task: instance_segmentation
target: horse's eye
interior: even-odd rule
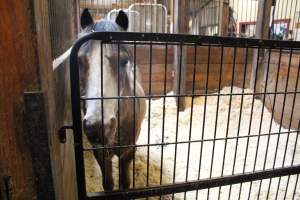
[[[120,59],[119,63],[121,67],[125,67],[129,61],[128,59]]]

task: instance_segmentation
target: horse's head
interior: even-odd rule
[[[122,85],[123,79],[122,77],[126,76],[126,72],[131,69],[132,65],[130,55],[125,46],[113,44],[105,44],[101,45],[101,41],[91,40],[82,46],[79,52],[79,56],[81,95],[89,98],[98,97],[117,97],[122,92],[122,88],[118,87],[118,86]],[[100,100],[86,100],[84,104],[84,115],[83,128],[90,141],[97,143],[101,141],[109,144],[113,142],[115,135],[117,124],[117,118],[118,108],[117,99],[108,99],[103,100],[103,106]],[[81,16],[81,23],[82,31],[79,35],[79,37],[94,31],[108,32],[126,31],[128,27],[128,20],[127,16],[123,11],[119,11],[115,21],[103,20],[95,22],[87,9],[85,9]],[[106,141],[102,141],[102,134],[103,133]],[[101,68],[101,64],[103,64],[102,70]]]

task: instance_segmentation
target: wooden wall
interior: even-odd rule
[[[78,16],[79,10],[78,0],[53,0],[49,2],[49,25],[50,33],[51,55],[52,60],[58,57],[71,47],[77,38],[79,18]],[[67,131],[67,139],[65,144],[60,144],[59,142],[55,141],[51,149],[53,153],[53,160],[55,168],[53,169],[56,173],[56,182],[57,198],[65,200],[72,199],[72,200],[77,198],[74,152],[73,139],[72,131]],[[69,60],[67,60],[59,66],[54,72],[52,70],[53,86],[53,107],[51,108],[56,110],[53,114],[54,128],[54,134],[56,134],[58,129],[64,125],[68,125],[72,124],[70,117],[70,104],[68,82],[69,84]],[[58,139],[53,137],[54,140]]]
[[[206,88],[206,81],[208,76],[208,92],[214,92],[218,91],[221,67],[221,48],[213,47],[209,50],[208,47],[197,47],[196,65],[194,60],[195,48],[188,48],[186,69],[187,71],[186,84],[187,94],[192,93],[193,83],[193,78],[194,66],[196,66],[195,87],[195,93],[204,93]],[[245,87],[249,89],[250,83],[251,71],[253,56],[252,48],[248,50],[247,63],[246,60],[246,49],[225,47],[223,51],[223,61],[221,77],[221,88],[232,85],[239,87],[243,87],[244,75],[246,69]],[[167,59],[165,58],[166,54],[165,47],[154,46],[152,52],[151,71],[151,93],[161,95],[164,93],[165,70],[167,70],[166,77],[166,92],[172,91],[174,79],[173,74],[173,51],[172,46],[168,46]],[[276,98],[274,109],[274,118],[279,123],[282,121],[283,126],[288,128],[291,117],[291,111],[294,110],[292,119],[291,128],[297,129],[300,118],[300,94],[296,95],[294,108],[292,108],[294,95],[289,93],[285,98],[283,94],[278,94]],[[142,84],[146,93],[149,93],[150,67],[150,50],[149,46],[139,46],[136,52],[136,60],[142,76]],[[279,58],[279,52],[273,50],[271,56],[267,92],[275,92],[275,86],[277,79],[277,73]],[[283,52],[280,65],[277,92],[284,92],[287,80],[287,76],[290,56],[289,52]],[[295,51],[292,55],[290,72],[287,90],[289,92],[294,92],[299,64],[300,53]],[[266,100],[266,107],[272,112],[274,101],[274,95],[267,95]],[[257,83],[257,88],[258,86],[263,93],[264,83]],[[298,91],[300,91],[300,84],[298,79]],[[284,97],[286,102],[283,110],[283,105]],[[236,51],[236,57],[234,58],[234,51]],[[210,59],[208,57],[210,50]],[[234,74],[232,73],[234,67]],[[207,74],[208,67],[209,69]]]
[[[300,64],[300,52],[293,52],[292,56],[290,61],[290,52],[283,52],[281,56],[280,66],[279,63],[279,59],[280,55],[278,51],[272,53],[271,56],[268,82],[267,83],[267,92],[275,92],[276,83],[278,79],[277,90],[279,92],[300,92],[300,77],[297,78],[299,72]],[[274,117],[276,121],[280,123],[282,121],[284,127],[289,128],[298,129],[299,122],[300,118],[300,94],[286,94],[288,95],[281,94],[277,94],[275,100],[275,95],[270,94],[266,96],[266,106],[271,112],[274,106]],[[296,82],[298,82],[297,89],[296,86]],[[277,77],[278,73],[278,78]]]
[[[0,14],[1,18],[0,29],[0,67],[0,124],[0,182],[3,182],[8,176],[10,188],[1,188],[6,191],[9,190],[9,196],[5,195],[4,200],[9,199],[17,200],[32,199],[37,199],[37,194],[35,188],[35,180],[30,150],[25,141],[24,133],[25,129],[23,125],[24,119],[24,111],[25,107],[23,99],[23,95],[24,91],[40,90],[40,87],[38,75],[39,73],[36,49],[36,43],[35,30],[31,30],[34,26],[33,19],[33,6],[32,1],[26,0],[21,2],[18,0],[4,0],[0,2]]]
[[[221,48],[211,47],[210,52],[210,59],[209,57],[208,47],[197,47],[196,54],[196,63],[194,59],[195,49],[190,46],[187,50],[187,62],[186,69],[187,73],[186,82],[186,88],[188,93],[192,92],[194,66],[196,67],[195,86],[195,92],[204,92],[206,87],[207,70],[209,67],[208,78],[208,91],[212,92],[217,90],[219,85],[219,79],[221,68]],[[165,69],[167,70],[166,81],[166,85],[167,93],[173,89],[173,47],[169,45],[167,55],[164,47],[160,46],[161,47],[153,47],[152,54],[151,71],[151,94],[163,94],[164,88],[164,81]],[[251,68],[252,50],[248,51],[247,65],[245,65],[246,55],[246,49],[236,48],[236,57],[234,63],[234,48],[225,47],[223,51],[223,62],[221,77],[221,87],[227,86],[231,85],[233,66],[234,68],[234,78],[233,85],[242,87],[244,70],[247,69],[246,78],[246,87],[249,81]],[[136,56],[136,60],[142,75],[142,83],[146,92],[149,92],[150,68],[150,47],[137,47]],[[167,56],[167,59],[164,57]]]
[[[1,42],[0,51],[0,129],[0,200],[59,199],[76,199],[76,179],[74,171],[71,133],[68,137],[68,142],[65,146],[59,143],[57,132],[64,122],[65,106],[65,87],[66,63],[53,73],[52,60],[70,47],[76,38],[77,28],[77,0],[55,0],[51,1],[43,0],[26,1],[12,0],[5,0],[0,2],[0,14],[1,18],[0,29]]]

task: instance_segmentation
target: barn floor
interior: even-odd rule
[[[187,105],[187,109],[179,114],[178,127],[178,142],[188,141],[190,136],[191,140],[202,140],[202,130],[204,130],[203,136],[204,140],[203,145],[201,142],[183,143],[177,145],[177,155],[174,173],[174,165],[175,145],[171,144],[162,146],[158,145],[149,147],[149,157],[150,161],[149,174],[149,185],[157,185],[160,183],[161,159],[161,151],[163,147],[163,170],[162,183],[172,183],[174,174],[175,174],[175,182],[182,182],[186,180],[197,180],[199,173],[199,166],[200,154],[202,157],[200,172],[200,178],[219,177],[223,170],[223,175],[229,175],[233,173],[251,172],[254,168],[255,158],[257,151],[257,157],[255,170],[262,170],[265,162],[265,169],[282,166],[284,157],[285,157],[284,165],[289,166],[292,162],[294,150],[296,145],[296,150],[294,160],[294,164],[300,164],[300,143],[295,144],[297,132],[294,132],[274,135],[257,137],[244,137],[237,139],[233,138],[227,140],[227,144],[225,147],[225,138],[227,134],[230,137],[252,135],[282,132],[288,131],[271,119],[271,113],[263,106],[262,102],[258,100],[254,100],[252,122],[249,134],[249,127],[251,115],[252,101],[252,95],[244,95],[242,107],[241,104],[242,96],[232,96],[231,107],[230,105],[230,96],[220,96],[219,101],[217,128],[215,129],[218,96],[208,97],[205,105],[205,97],[194,98],[194,102],[192,128],[190,132],[190,126],[191,108]],[[151,100],[150,127],[150,139],[149,143],[153,144],[162,142],[162,127],[163,99]],[[177,115],[176,102],[174,98],[166,98],[166,102],[164,136],[164,143],[171,143],[176,141],[176,127]],[[85,157],[87,188],[88,193],[102,190],[101,183],[101,172],[91,153],[85,153]],[[135,183],[136,187],[141,187],[146,185],[147,170],[147,159],[148,151],[147,147],[138,147],[136,155],[136,169]],[[220,195],[220,199],[228,199],[229,190],[231,190],[230,199],[236,199],[241,189],[240,199],[247,199],[249,191],[250,183],[244,183],[240,188],[240,184],[230,186],[222,187]],[[148,113],[143,123],[140,137],[137,144],[148,144]],[[296,176],[290,176],[286,199],[292,199],[296,178]],[[281,180],[278,193],[278,199],[283,199],[285,194],[286,186],[288,178],[284,176]],[[259,199],[267,199],[269,180],[262,181]],[[257,199],[260,181],[257,181],[252,184],[250,199]],[[272,180],[272,183],[270,188],[269,199],[274,199],[276,195],[278,178]],[[209,193],[209,199],[218,199],[219,188],[212,188]],[[198,192],[198,199],[205,199],[209,190],[203,190]],[[195,199],[197,192],[187,192],[187,199]],[[117,157],[114,159],[115,177],[118,177],[117,168],[118,164]],[[242,89],[234,87],[232,93],[241,93]],[[175,199],[184,199],[184,194],[176,194]],[[230,93],[230,87],[222,89],[221,93]],[[296,194],[296,199],[300,199],[300,189],[298,184],[298,191]],[[229,126],[227,127],[228,112],[230,108]],[[225,156],[224,171],[222,168],[224,153],[225,151]],[[248,144],[248,150],[245,165],[246,145]],[[186,104],[191,105],[191,99],[186,99]],[[252,93],[247,88],[244,93]],[[163,199],[171,199],[168,195]],[[214,137],[219,139],[211,142]],[[187,163],[188,157],[188,152],[190,152],[189,160]],[[275,162],[274,162],[277,147],[277,154]],[[188,175],[186,178],[187,170],[188,168]],[[260,141],[258,146],[258,137]],[[267,150],[268,140],[269,145]],[[260,123],[262,117],[262,123]]]

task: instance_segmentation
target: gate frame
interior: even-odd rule
[[[142,44],[151,44],[164,42],[168,44],[179,45],[217,46],[243,48],[261,48],[284,49],[289,49],[300,50],[300,42],[290,41],[266,40],[257,39],[239,38],[220,37],[212,36],[201,36],[182,34],[148,33],[122,32],[92,32],[79,39],[74,45],[71,51],[70,60],[71,99],[72,105],[72,115],[73,123],[72,127],[74,136],[75,158],[76,162],[76,170],[78,194],[78,199],[119,199],[138,198],[163,195],[209,188],[246,182],[296,174],[300,174],[300,165],[294,165],[289,167],[269,169],[270,170],[256,171],[249,173],[231,175],[208,179],[203,179],[195,181],[165,185],[154,186],[145,188],[138,188],[119,191],[92,193],[86,193],[84,164],[82,136],[82,123],[81,116],[79,75],[78,54],[80,47],[89,40],[100,40],[104,43],[122,42],[126,41],[143,42]],[[194,94],[189,95],[177,95],[182,97],[189,96],[193,96]],[[127,97],[131,99],[136,97]],[[299,135],[299,126],[297,131]]]

